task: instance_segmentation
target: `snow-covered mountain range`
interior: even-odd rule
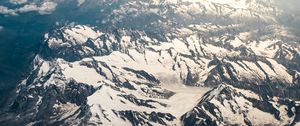
[[[299,21],[299,17],[282,11],[272,0],[159,0],[92,1],[81,1],[80,6],[87,6],[95,2],[104,6],[112,6],[110,12],[101,16],[103,20],[98,23],[110,26],[104,28],[86,24],[69,23],[55,29],[45,34],[40,51],[32,63],[32,71],[18,86],[13,102],[1,112],[0,123],[10,125],[159,125],[183,125],[187,126],[202,125],[300,125],[300,47],[299,38],[293,28],[285,25],[280,17],[292,18],[294,22]],[[100,12],[107,12],[99,8]]]

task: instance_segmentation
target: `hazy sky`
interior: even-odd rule
[[[48,14],[55,10],[56,6],[58,1],[62,1],[60,0],[51,0],[44,2],[40,5],[36,4],[35,2],[31,3],[32,4],[26,4],[29,0],[9,0],[11,4],[12,3],[17,5],[20,4],[25,4],[23,7],[15,9],[13,9],[3,6],[0,5],[0,14],[6,14],[15,15],[19,13],[21,13],[35,11],[39,12],[41,14]],[[296,11],[299,15],[300,13],[300,9],[299,4],[300,6],[300,0],[274,0],[278,2],[278,5],[282,6],[286,10],[290,9],[291,10]],[[86,1],[87,0],[73,0],[78,2],[78,5],[80,5]]]
[[[300,0],[276,0],[281,6],[287,9],[290,9],[294,11],[298,11],[300,14]]]

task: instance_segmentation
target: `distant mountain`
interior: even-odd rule
[[[299,17],[281,10],[272,0],[182,0],[178,1],[166,0],[116,1],[99,1],[104,6],[112,6],[109,11],[99,8],[100,12],[106,12],[102,17],[101,25],[109,25],[105,27],[86,24],[68,23],[45,34],[40,50],[32,62],[30,74],[18,85],[14,101],[1,112],[0,123],[4,125],[146,125],[183,125],[188,126],[201,125],[300,125],[300,50],[299,39],[293,27],[287,26],[280,17],[293,17],[295,22],[299,22]],[[87,6],[96,1],[82,1],[81,6]]]

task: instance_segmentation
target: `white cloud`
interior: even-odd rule
[[[44,14],[49,14],[55,10],[57,5],[57,3],[49,1],[47,1],[40,4],[37,4],[33,3],[27,4],[19,8],[11,9],[4,6],[1,6],[0,4],[0,14],[13,15],[17,15],[18,13],[22,13],[31,12],[35,11],[43,15]],[[13,1],[18,1],[16,0],[10,0]],[[21,1],[25,2],[22,0],[21,0]]]
[[[5,28],[2,26],[0,26],[0,32]]]
[[[16,10],[17,11],[21,13],[36,11],[40,13],[41,14],[49,14],[56,9],[57,3],[51,2],[45,2],[43,3],[39,6],[35,4],[28,4]]]
[[[17,4],[23,4],[27,3],[27,0],[9,0],[10,3]]]
[[[78,2],[77,6],[81,6],[85,1],[86,0],[77,0],[77,4]]]
[[[16,15],[15,10],[10,9],[4,6],[1,6],[0,4],[0,14],[12,15]]]
[[[30,4],[26,5],[16,10],[17,11],[22,13],[26,12],[37,11],[39,10],[37,5],[33,4]]]
[[[44,2],[39,8],[39,13],[42,14],[48,14],[52,12],[56,9],[57,3],[51,2]]]

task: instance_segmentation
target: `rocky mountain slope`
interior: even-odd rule
[[[0,124],[17,125],[124,125],[222,125],[300,125],[300,105],[299,101],[300,87],[300,48],[297,36],[290,27],[286,27],[278,21],[279,16],[287,14],[269,0],[228,0],[166,1],[149,0],[137,1],[99,1],[104,6],[112,6],[111,13],[107,13],[101,23],[109,25],[109,28],[105,28],[83,24],[67,24],[45,34],[43,43],[39,52],[32,63],[32,72],[20,84],[17,89],[15,98],[11,105],[1,112]],[[86,1],[80,6],[86,6],[95,1]]]

